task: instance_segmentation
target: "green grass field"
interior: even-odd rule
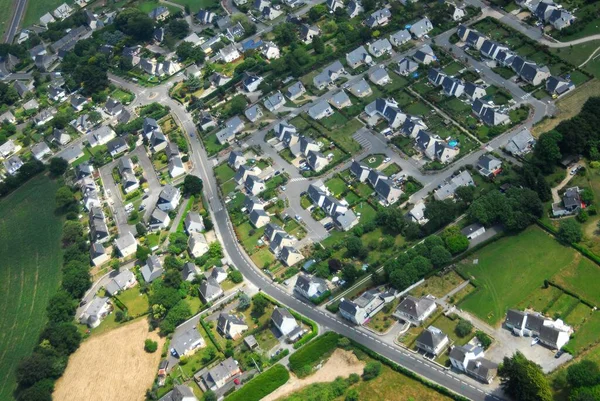
[[[484,248],[461,263],[459,267],[464,274],[473,278],[478,286],[478,291],[461,303],[460,307],[473,313],[490,324],[495,324],[503,319],[507,310],[516,306],[538,288],[542,286],[545,279],[549,279],[571,263],[575,254],[575,250],[560,245],[551,237],[536,227],[530,227],[519,235],[504,238]],[[478,264],[472,264],[473,259],[478,259]]]
[[[19,361],[31,352],[46,321],[45,311],[48,300],[57,290],[60,280],[61,255],[60,240],[62,228],[62,220],[54,214],[54,196],[58,185],[46,177],[36,177],[0,202],[0,280],[1,291],[0,306],[4,316],[0,320],[0,384],[0,400],[10,400],[16,385],[14,373]]]
[[[577,294],[584,299],[597,305],[600,306],[600,292],[598,289],[597,281],[600,276],[600,267],[583,256],[576,254],[572,263],[564,270],[552,278],[552,280]]]
[[[69,5],[73,7],[74,1],[70,0],[29,0],[27,3],[26,10],[24,15],[23,20],[20,26],[26,27],[39,22],[39,18],[43,15],[48,12],[52,13],[52,11],[65,2]],[[1,7],[5,11],[8,7],[9,16],[12,11],[12,1],[6,2],[11,5],[11,6],[7,7]]]
[[[173,0],[173,3],[179,4],[183,6],[188,5],[193,13],[197,12],[201,9],[209,9],[214,8],[218,6],[219,2],[215,0]]]
[[[13,7],[13,2],[10,0],[0,0],[0,35],[4,35],[6,29],[10,21],[12,15]]]

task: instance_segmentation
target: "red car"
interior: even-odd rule
[[[235,378],[233,381],[235,385],[240,385],[240,381],[239,378]]]

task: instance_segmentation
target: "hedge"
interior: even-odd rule
[[[313,298],[311,298],[311,302],[316,305],[318,305],[331,296],[331,292],[330,290],[326,290],[321,296]]]
[[[340,335],[334,332],[327,332],[290,356],[289,361],[290,370],[300,377],[301,376],[310,373],[305,371],[306,366],[312,368],[316,362],[320,361],[328,354],[334,351],[337,346]]]
[[[289,380],[290,375],[287,369],[282,364],[277,364],[254,378],[247,383],[240,389],[225,398],[225,401],[258,401],[274,391]]]
[[[200,316],[199,321],[202,326],[213,344],[219,352],[223,352],[223,351],[220,345],[216,340],[213,335],[210,328],[202,318]]]

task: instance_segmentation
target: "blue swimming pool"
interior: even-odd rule
[[[448,146],[455,147],[458,145],[458,141],[456,140],[450,140],[448,144],[450,145]]]

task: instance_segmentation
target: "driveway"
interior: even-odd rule
[[[128,216],[125,211],[122,196],[122,191],[113,179],[112,172],[118,161],[118,159],[100,168],[99,171],[105,190],[105,195],[109,201],[110,207],[112,211],[114,220],[120,235],[122,235],[127,232],[135,233],[134,228],[128,224]]]
[[[145,207],[144,219],[147,223],[156,204],[162,188],[152,163],[144,147],[145,146],[138,146],[129,156],[138,156],[138,165],[142,168],[144,176],[147,181],[149,189],[147,193],[148,197],[141,202]]]

